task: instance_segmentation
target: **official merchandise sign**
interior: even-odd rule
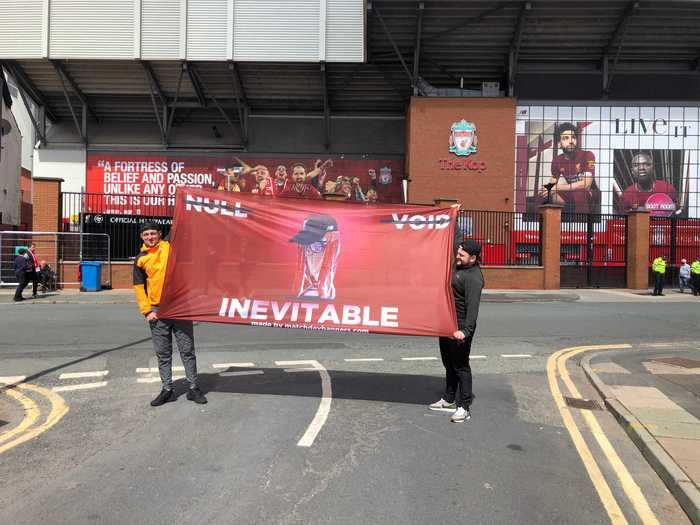
[[[370,206],[303,199],[280,199],[184,188],[177,191],[170,254],[159,314],[165,318],[327,331],[435,336],[451,336],[457,328],[453,299],[450,287],[452,242],[458,208],[378,204]]]

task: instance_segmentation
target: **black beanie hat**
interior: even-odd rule
[[[470,255],[478,257],[481,253],[481,244],[476,241],[472,240],[467,240],[461,243],[462,249]]]
[[[148,221],[141,224],[139,229],[139,233],[143,233],[144,231],[151,230],[155,230],[161,232],[162,232],[162,230],[161,226],[152,221]]]

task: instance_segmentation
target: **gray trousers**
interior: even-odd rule
[[[158,360],[158,366],[163,389],[172,389],[172,336],[174,335],[184,368],[187,380],[191,389],[197,387],[197,372],[192,321],[158,319],[153,322],[149,322],[154,349]]]

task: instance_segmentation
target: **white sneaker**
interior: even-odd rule
[[[450,403],[441,398],[440,400],[436,402],[429,405],[429,409],[437,411],[449,411],[451,412],[455,410],[456,406],[455,402]]]
[[[456,423],[460,423],[470,419],[471,417],[469,410],[459,407],[455,411],[451,417],[451,421]]]

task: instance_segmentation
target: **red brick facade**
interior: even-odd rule
[[[409,202],[430,203],[439,198],[456,199],[466,209],[513,211],[515,151],[515,99],[412,97],[408,112],[407,124],[406,172],[409,178]],[[463,157],[448,151],[451,125],[463,119],[476,125],[477,151]]]

